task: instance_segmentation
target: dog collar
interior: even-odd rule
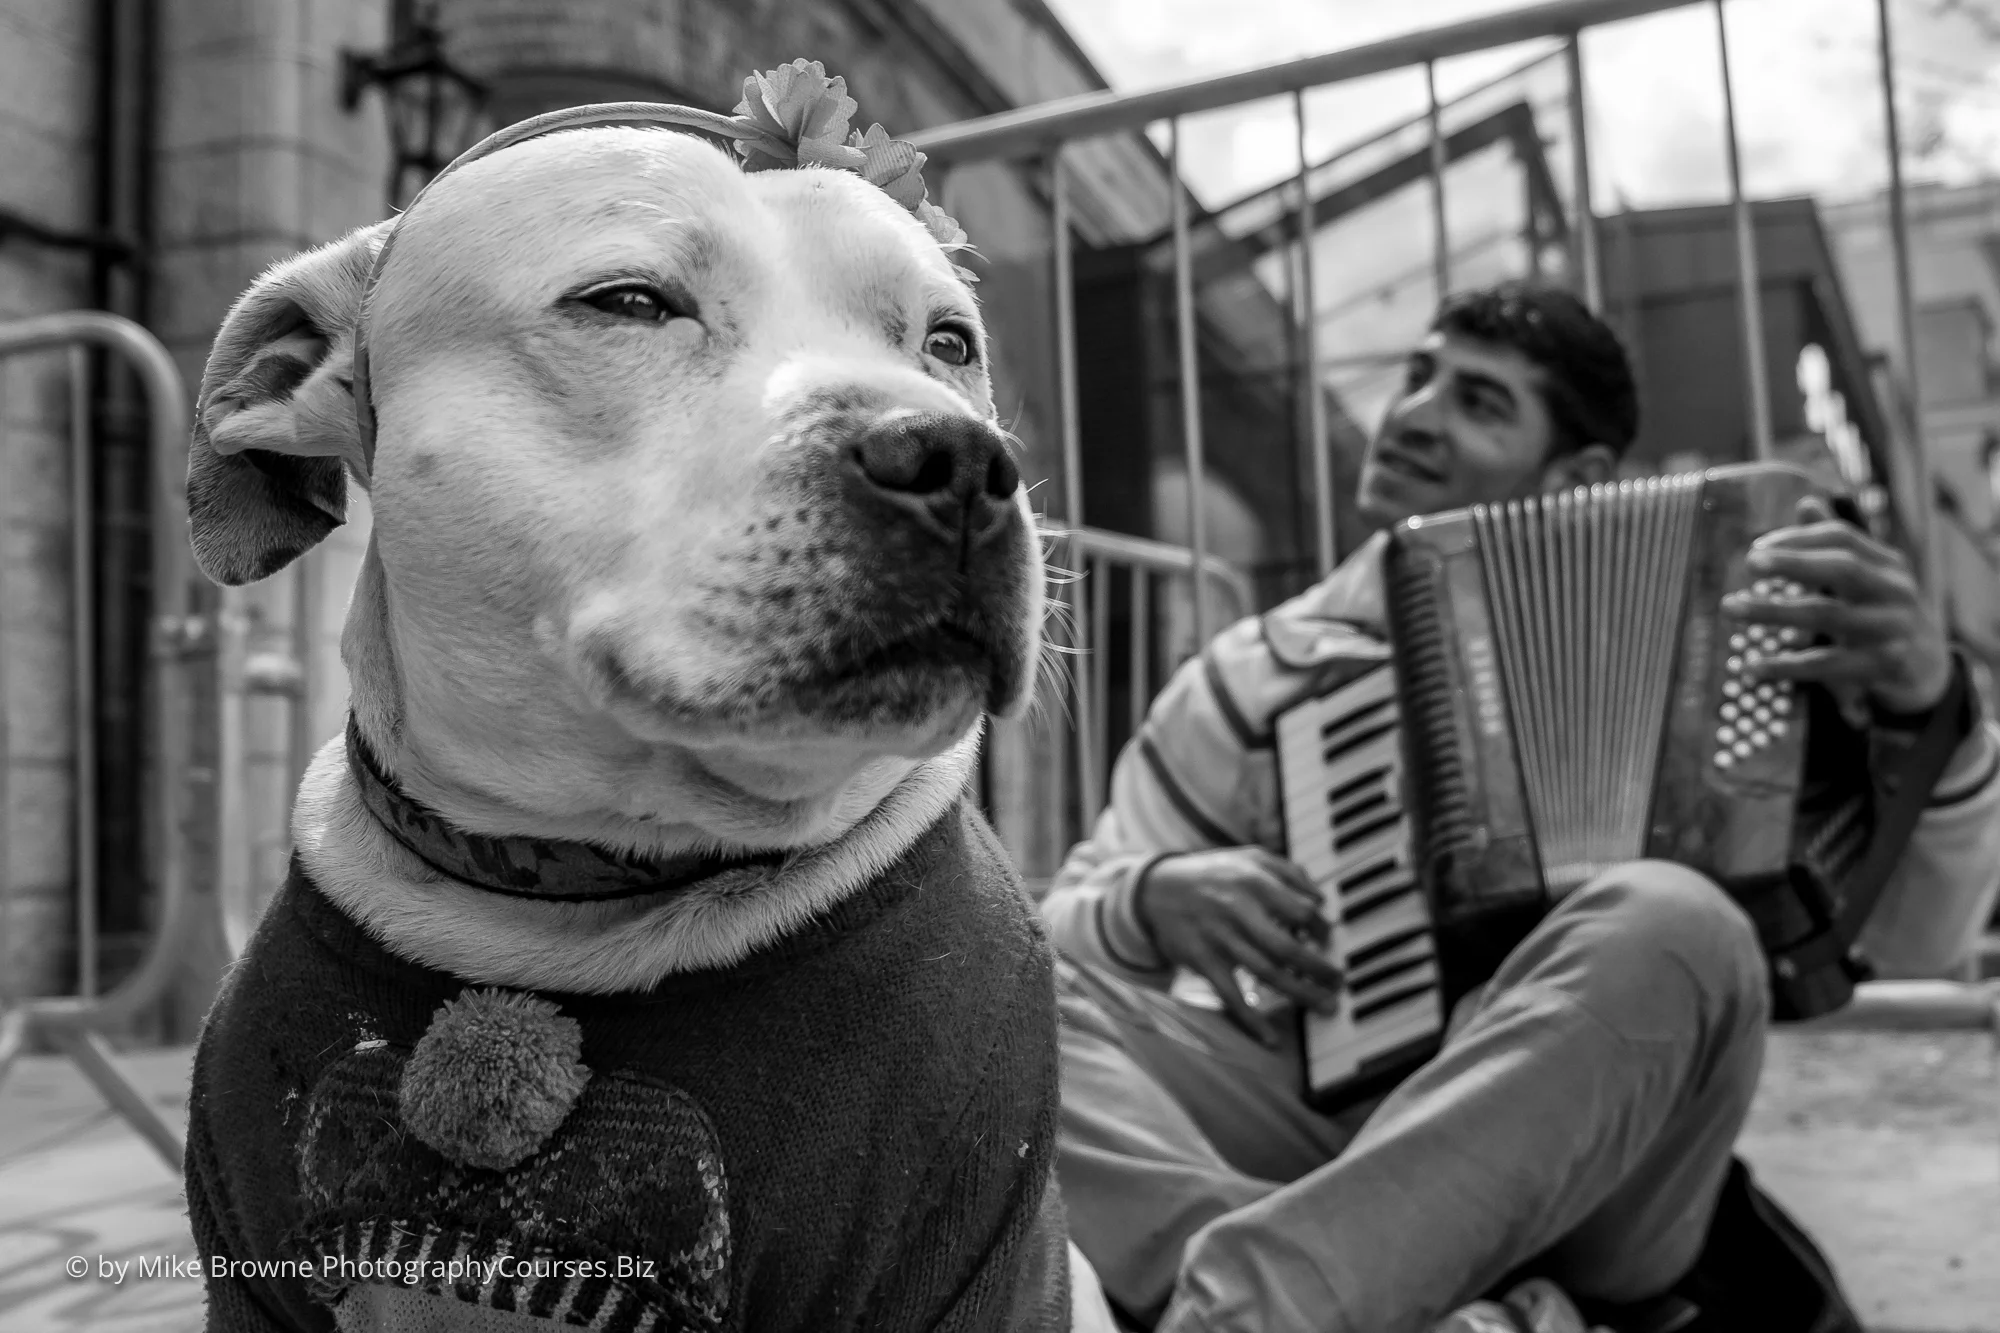
[[[789,853],[778,851],[736,856],[696,856],[654,859],[619,853],[581,842],[521,837],[496,837],[463,831],[409,796],[384,770],[350,713],[346,731],[348,765],[367,811],[398,844],[438,873],[464,884],[506,896],[565,902],[594,902],[632,898],[684,889],[726,871],[779,866]]]

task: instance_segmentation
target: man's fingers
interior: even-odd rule
[[[1794,546],[1844,549],[1869,554],[1876,559],[1901,560],[1902,556],[1895,548],[1879,541],[1863,529],[1840,518],[1831,505],[1820,497],[1807,496],[1796,506],[1796,523],[1765,533],[1754,541],[1753,549]]]
[[[1205,978],[1222,1002],[1227,1013],[1242,1029],[1265,1046],[1275,1048],[1279,1042],[1271,1021],[1252,1006],[1243,994],[1235,976],[1235,964],[1211,947],[1189,965],[1200,975]]]
[[[1849,684],[1866,685],[1883,673],[1873,655],[1836,645],[1826,645],[1785,652],[1765,657],[1745,668],[1754,676],[1766,679],[1815,682],[1822,684]]]
[[[1343,973],[1321,950],[1303,943],[1269,920],[1238,922],[1239,936],[1232,944],[1237,960],[1265,982],[1302,1004],[1326,1009],[1336,1004],[1344,984]]]
[[[1265,871],[1278,886],[1304,900],[1317,910],[1321,900],[1320,891],[1303,868],[1286,858],[1274,854],[1262,848],[1256,848],[1253,858],[1256,864]]]
[[[1747,623],[1800,630],[1808,638],[1822,635],[1844,643],[1869,642],[1892,638],[1904,620],[1894,608],[1875,604],[1856,604],[1820,594],[1789,596],[1742,591],[1728,595],[1722,605],[1729,614]]]
[[[1773,545],[1754,548],[1748,558],[1749,567],[1756,576],[1786,579],[1817,589],[1825,589],[1839,599],[1850,601],[1885,601],[1909,598],[1911,586],[1907,571],[1899,562],[1893,564],[1870,558],[1844,546]]]
[[[1287,927],[1302,931],[1324,942],[1330,929],[1323,912],[1324,899],[1302,870],[1288,861],[1266,854],[1258,859],[1257,867],[1262,873],[1249,876],[1245,882],[1258,903]]]

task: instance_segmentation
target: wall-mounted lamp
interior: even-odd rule
[[[486,87],[453,64],[445,53],[434,0],[391,0],[389,48],[378,54],[342,50],[342,105],[351,113],[369,87],[380,87],[385,98],[392,158],[388,186],[388,206],[399,209],[441,169],[484,135]]]

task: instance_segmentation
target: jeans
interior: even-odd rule
[[[1378,1102],[1323,1116],[1304,1105],[1296,1035],[1274,1052],[1240,1031],[1228,1018],[1065,960],[1059,968],[1063,1094],[1058,1169],[1074,1237],[1114,1302],[1159,1322],[1160,1333],[1418,1332],[1530,1261],[1578,1295],[1611,1302],[1639,1301],[1668,1289],[1696,1258],[1761,1068],[1768,1007],[1766,964],[1747,918],[1713,882],[1676,864],[1643,860],[1615,868],[1563,899],[1459,1012],[1440,1053]]]

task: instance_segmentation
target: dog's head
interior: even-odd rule
[[[441,178],[404,219],[377,275],[366,317],[375,448],[364,449],[354,421],[352,358],[363,296],[387,223],[279,265],[241,298],[224,323],[204,377],[188,486],[194,550],[208,575],[230,585],[268,576],[311,547],[342,518],[345,467],[369,491],[375,531],[344,644],[364,729],[431,784],[467,789],[497,808],[685,825],[725,841],[807,834],[899,770],[964,738],[982,714],[1022,708],[1040,648],[1042,561],[1008,435],[995,423],[985,333],[971,292],[925,226],[859,175],[814,168],[745,174],[724,152],[691,135],[654,129],[596,127],[514,144]]]

